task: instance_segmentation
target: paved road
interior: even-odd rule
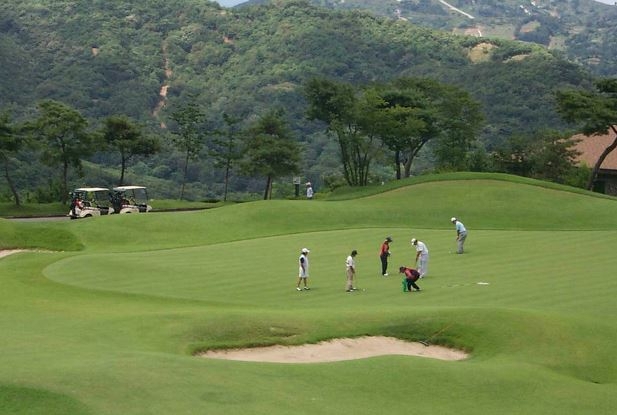
[[[471,15],[455,7],[443,0],[439,0],[440,2],[441,3],[446,6],[452,10],[457,12],[469,18],[470,19],[474,19],[474,16]]]
[[[37,222],[53,221],[70,220],[70,218],[66,216],[49,216],[45,217],[39,217],[17,218],[4,218],[12,221],[23,222],[28,222],[39,221]]]

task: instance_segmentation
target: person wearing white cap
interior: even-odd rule
[[[424,242],[420,241],[415,238],[412,238],[411,241],[412,246],[414,246],[416,250],[416,256],[415,258],[417,266],[417,269],[420,274],[419,278],[422,278],[427,275],[428,271],[429,250]]]
[[[301,253],[299,257],[299,271],[297,285],[296,289],[299,291],[302,291],[302,288],[300,286],[302,281],[304,286],[304,290],[308,290],[310,289],[307,284],[307,280],[309,276],[309,265],[308,254],[311,252],[306,248],[302,248]]]
[[[314,195],[314,193],[311,182],[307,182],[306,185],[306,196],[308,200],[312,200]]]
[[[457,242],[457,254],[464,254],[464,244],[467,237],[467,232],[466,228],[462,222],[455,217],[451,217],[451,221],[455,226],[457,234],[456,240]]]

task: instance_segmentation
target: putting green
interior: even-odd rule
[[[397,272],[398,265],[413,265],[414,252],[409,243],[412,230],[400,229],[370,229],[308,233],[189,248],[145,252],[79,255],[58,261],[45,269],[44,274],[53,281],[84,288],[161,297],[196,300],[216,304],[243,305],[272,310],[292,301],[295,307],[337,307],[344,285],[344,261],[351,249],[359,250],[357,284],[368,293],[360,302],[363,307],[380,307],[385,301],[391,306],[408,307],[408,299],[401,295],[400,277]],[[578,305],[577,315],[604,315],[615,310],[610,292],[617,287],[617,281],[606,273],[605,269],[617,269],[617,256],[612,254],[612,247],[617,244],[617,231],[471,231],[467,244],[467,253],[463,255],[452,254],[455,244],[452,231],[416,230],[414,235],[421,237],[429,246],[430,254],[429,275],[419,283],[425,291],[413,299],[415,307],[457,306],[462,307],[519,307],[523,304],[530,309],[569,311],[574,303]],[[310,247],[310,293],[296,293],[297,259],[300,249],[305,246]],[[393,235],[390,277],[384,278],[379,275],[379,261],[377,253],[381,239],[384,234]],[[584,258],[580,256],[582,246],[586,246]]]

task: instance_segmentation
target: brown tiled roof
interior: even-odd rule
[[[593,136],[587,136],[580,134],[571,137],[575,140],[580,140],[574,147],[577,151],[581,153],[577,158],[577,164],[585,164],[590,167],[594,166],[603,151],[616,139],[616,133],[609,129],[609,133],[605,135]],[[617,148],[609,154],[601,165],[601,169],[612,170],[617,170]]]

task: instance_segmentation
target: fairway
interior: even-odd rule
[[[41,225],[0,223],[5,235],[34,232],[23,237],[25,249],[41,233],[50,242],[56,232],[67,248],[52,251],[49,243],[37,246],[53,252],[21,252],[0,259],[0,368],[0,414],[260,414],[373,413],[418,414],[613,414],[617,409],[616,315],[617,209],[616,200],[481,176],[479,180],[422,182],[342,200],[254,202],[191,213],[136,215]],[[316,343],[334,338],[387,336],[409,341],[424,341],[469,352],[468,360],[445,361],[409,356],[382,356],[335,362],[300,364],[230,361],[196,356],[209,349]],[[426,242],[430,251],[429,276],[418,281],[422,292],[402,293],[398,266],[413,266],[412,236]],[[296,292],[298,257],[302,247],[310,248],[310,291]],[[455,232],[448,219],[456,214],[470,230],[465,255],[455,255]],[[345,257],[357,249],[357,292],[345,293]],[[393,236],[388,277],[381,277],[378,247],[385,236]]]

